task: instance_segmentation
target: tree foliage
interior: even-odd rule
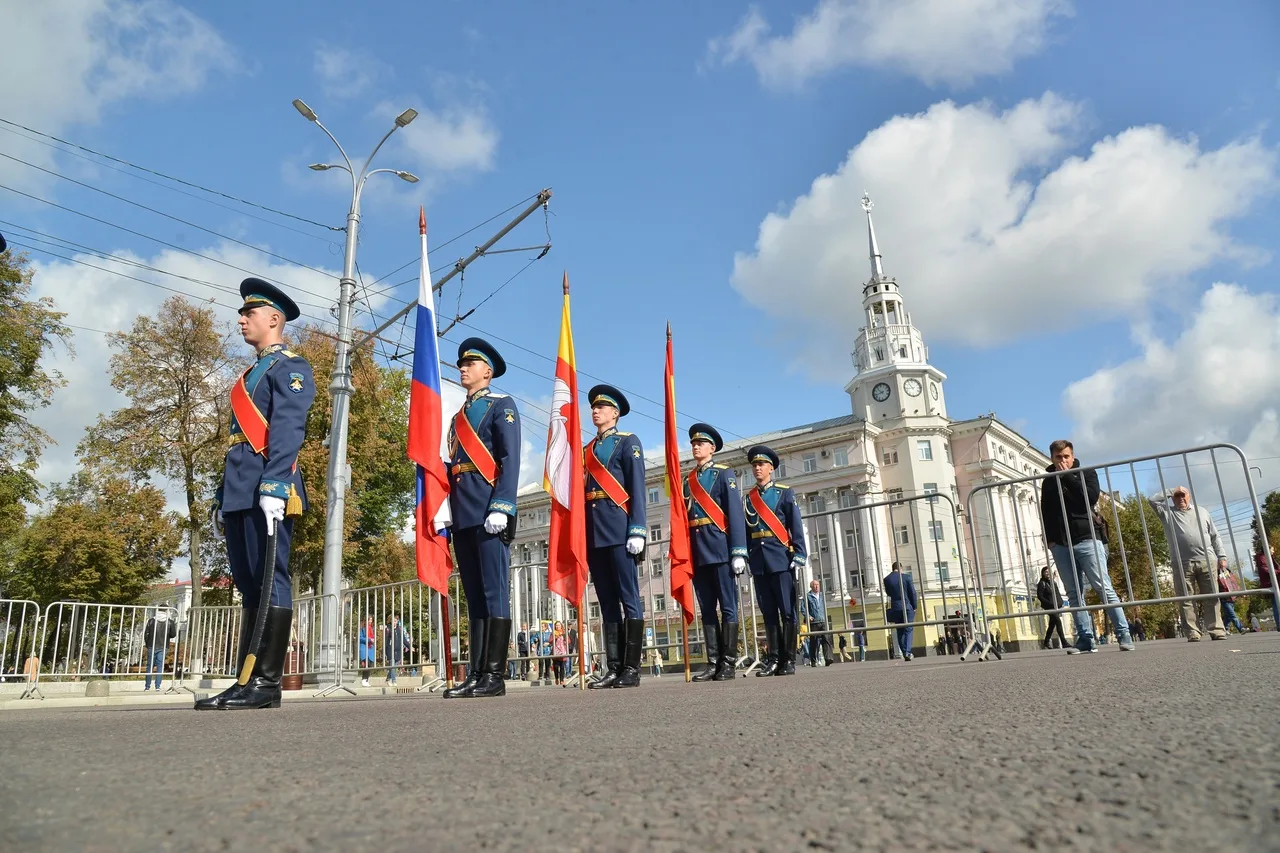
[[[141,476],[160,475],[181,488],[186,504],[187,552],[191,561],[192,605],[201,605],[204,570],[202,540],[210,505],[207,495],[215,487],[224,455],[230,414],[228,390],[237,372],[237,359],[232,349],[233,327],[215,320],[212,308],[175,295],[164,302],[154,318],[140,314],[129,331],[110,335],[109,344],[114,351],[108,368],[112,386],[129,399],[129,405],[105,415],[89,430],[82,448]]]
[[[1170,565],[1169,548],[1159,518],[1143,496],[1131,495],[1115,505],[1114,515],[1108,501],[1101,508],[1112,529],[1110,534],[1108,567],[1113,586],[1122,598],[1128,598],[1128,588],[1132,585],[1132,600],[1150,599],[1172,595],[1172,586],[1166,583],[1156,584],[1159,573]],[[1142,620],[1148,636],[1175,635],[1177,606],[1172,603],[1140,607]],[[1090,592],[1089,603],[1098,603],[1095,593]],[[1153,578],[1152,557],[1157,571]],[[1128,579],[1125,572],[1126,563],[1128,568]]]
[[[48,435],[29,420],[30,413],[49,404],[56,389],[64,384],[63,376],[43,365],[44,360],[56,343],[68,344],[71,330],[62,322],[64,314],[56,310],[52,299],[30,299],[33,274],[25,256],[8,251],[0,254],[0,542],[10,542],[26,519],[25,504],[38,499],[40,486],[33,476],[41,451],[52,441]]]
[[[124,604],[135,604],[149,585],[165,577],[181,548],[181,518],[166,509],[166,495],[152,484],[134,480],[108,468],[90,464],[81,468],[68,483],[51,488],[51,508],[31,521],[18,537],[12,564],[8,567],[4,585],[11,596],[36,599],[42,606],[59,599]]]

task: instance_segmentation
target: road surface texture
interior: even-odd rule
[[[4,714],[0,796],[0,846],[7,850],[316,850],[320,851],[481,850],[887,850],[1280,851],[1280,636],[1269,633],[1209,643],[1149,642],[1130,655],[1108,645],[1098,654],[1027,653],[981,664],[949,658],[805,668],[794,678],[739,679],[734,683],[689,684],[670,674],[631,690],[524,689],[497,700],[446,701],[434,695],[287,702],[279,711],[199,714],[182,708],[37,710]]]

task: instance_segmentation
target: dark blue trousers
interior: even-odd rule
[[[487,533],[482,526],[452,531],[455,557],[471,619],[510,619],[510,556],[508,546],[496,535]]]
[[[259,609],[266,557],[265,550],[267,541],[266,518],[260,508],[226,513],[224,519],[228,561],[234,583],[241,596],[243,608]],[[288,609],[292,607],[291,579],[288,566],[293,518],[287,518],[277,525],[277,544],[272,593],[269,605]]]
[[[796,589],[795,576],[791,570],[757,575],[753,577],[757,602],[761,610],[766,626],[778,627],[782,621],[796,621]]]
[[[705,565],[695,565],[693,573],[693,582],[700,609],[703,622],[738,622],[737,591],[733,573],[728,562]],[[717,619],[717,605],[719,609],[720,620]]]
[[[635,557],[627,553],[624,545],[589,548],[588,557],[589,572],[600,607],[602,622],[620,625],[624,617],[628,619],[643,619],[644,610],[639,591],[637,562]]]

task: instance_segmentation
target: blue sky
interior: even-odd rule
[[[423,115],[386,145],[376,165],[408,169],[424,178],[415,188],[377,175],[365,196],[359,262],[367,283],[415,258],[417,204],[427,205],[433,246],[550,185],[552,249],[450,335],[490,334],[514,367],[500,385],[528,402],[526,433],[539,453],[552,363],[497,338],[554,357],[562,270],[570,272],[579,368],[633,392],[630,428],[656,447],[660,397],[665,322],[674,324],[680,410],[742,436],[845,413],[860,289],[868,274],[860,193],[871,192],[884,259],[948,381],[949,414],[962,419],[993,410],[1042,447],[1059,435],[1077,436],[1084,457],[1098,459],[1225,439],[1243,444],[1256,459],[1280,457],[1275,395],[1280,392],[1280,329],[1275,258],[1280,211],[1275,117],[1280,96],[1280,7],[1264,2],[1070,3],[1060,0],[887,3],[867,0],[614,6],[387,2],[362,8],[324,2],[237,7],[99,1],[23,7],[15,51],[0,62],[5,79],[27,81],[0,106],[1,117],[193,182],[326,224],[341,224],[348,199],[340,181],[304,167],[336,156],[327,140],[289,106],[301,96],[354,155],[363,156],[404,106]],[[223,200],[223,209],[36,143],[4,124],[0,150],[331,274],[341,269],[340,235]],[[336,297],[336,281],[0,158],[0,183],[311,291],[318,306]],[[0,220],[234,288],[244,273],[0,190]],[[168,292],[35,252],[40,287],[85,328],[118,329],[159,305]],[[49,453],[41,476],[64,479],[83,426],[118,401],[104,381],[101,335],[77,332],[78,360],[61,362],[70,384],[44,418],[61,445]],[[536,253],[482,258],[467,273],[460,306],[472,308]],[[433,256],[433,267],[468,253],[502,218]],[[538,212],[503,244],[526,247],[546,239]],[[382,317],[417,292],[413,281],[371,300]],[[206,286],[133,270],[130,274],[206,296]],[[450,283],[438,308],[448,318],[460,300]],[[370,290],[414,277],[415,263]],[[50,248],[1,225],[14,242]]]

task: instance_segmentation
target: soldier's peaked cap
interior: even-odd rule
[[[464,361],[481,360],[488,364],[492,369],[492,378],[501,377],[505,372],[506,367],[504,359],[490,343],[480,337],[471,337],[464,340],[459,346],[457,363],[459,368]]]
[[[251,277],[243,280],[240,286],[240,293],[245,303],[238,309],[241,313],[265,305],[274,308],[282,313],[287,321],[295,321],[300,315],[300,311],[294,301],[277,286],[258,278]]]
[[[688,435],[691,441],[710,441],[713,445],[716,452],[723,448],[723,441],[717,430],[713,427],[704,423],[696,423],[689,427]]]
[[[7,247],[7,243],[3,235],[4,234],[0,234],[0,252],[6,251]]]
[[[615,387],[605,384],[597,384],[591,388],[588,394],[589,405],[594,406],[601,403],[613,406],[618,410],[620,417],[628,414],[630,410],[629,402],[623,393]]]
[[[750,448],[747,454],[748,463],[766,462],[770,463],[775,469],[779,467],[780,461],[776,453],[770,448],[764,445],[757,445]]]

